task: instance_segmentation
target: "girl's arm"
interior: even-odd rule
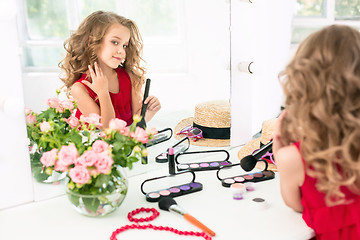
[[[154,96],[148,96],[145,101],[145,104],[148,104],[145,116],[145,120],[146,122],[150,121],[157,112],[161,109],[161,105],[159,100]],[[133,87],[132,90],[132,107],[133,115],[139,115],[141,114],[142,100],[142,92],[140,88],[137,89]]]
[[[290,207],[294,210],[298,212],[302,212],[303,208],[301,201],[301,194],[300,187],[304,181],[304,169],[302,161],[301,156],[298,150],[295,145],[290,145],[286,146],[282,141],[280,131],[283,120],[287,113],[285,109],[278,118],[273,136],[273,152],[277,167],[280,178],[280,188],[283,199],[286,205]]]
[[[287,146],[280,149],[274,154],[278,171],[280,178],[280,186],[281,194],[285,204],[297,212],[303,212],[303,207],[301,203],[301,194],[300,187],[304,181],[304,169],[301,157],[297,148],[293,145]]]
[[[75,83],[71,88],[71,93],[74,98],[81,113],[87,116],[91,113],[98,113],[101,117],[101,121],[103,128],[107,128],[110,120],[115,118],[115,112],[111,100],[108,89],[108,80],[103,74],[97,63],[95,63],[95,72],[89,65],[89,71],[92,79],[92,83],[86,80],[82,81],[82,82],[96,93],[99,100],[100,108],[90,96],[86,88],[80,83]]]

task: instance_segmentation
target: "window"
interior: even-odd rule
[[[296,0],[296,10],[295,15],[293,21],[292,40],[292,44],[298,44],[311,33],[320,29],[328,25],[335,24],[343,24],[352,26],[360,30],[360,5],[358,0]]]
[[[179,20],[183,11],[182,6],[182,1],[178,0],[166,1],[168,0],[146,0],[148,1],[136,0],[129,1],[121,0],[109,0],[105,1],[97,0],[68,0],[64,1],[50,0],[20,0],[22,4],[20,11],[20,35],[23,52],[22,57],[22,63],[24,72],[52,72],[58,70],[58,64],[65,53],[63,46],[63,42],[69,37],[72,31],[76,30],[80,22],[91,13],[97,10],[112,11],[129,18],[136,22],[140,30],[145,44],[144,49],[144,58],[149,62],[156,62],[151,59],[155,52],[165,52],[171,49],[174,53],[173,65],[168,60],[151,68],[160,71],[173,71],[178,72],[184,69],[185,65],[184,61],[185,57],[181,50],[184,43],[182,33],[182,25]]]

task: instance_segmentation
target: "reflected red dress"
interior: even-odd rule
[[[131,82],[130,77],[126,71],[120,67],[116,69],[119,82],[119,93],[113,93],[109,92],[110,96],[114,109],[115,113],[115,117],[124,120],[129,126],[133,122],[131,106],[132,106],[131,91]],[[82,83],[86,88],[89,93],[90,97],[95,100],[96,104],[100,106],[99,101],[95,92],[94,92],[88,87],[80,81],[87,79],[87,74],[82,74],[79,80],[75,81]],[[75,115],[79,120],[82,113],[78,108]]]
[[[305,177],[304,182],[301,188],[303,211],[302,216],[307,225],[316,231],[316,239],[325,240],[351,240],[360,239],[360,196],[353,193],[346,188],[341,188],[341,191],[346,195],[346,199],[353,201],[349,204],[343,205],[338,205],[330,207],[326,206],[325,201],[325,194],[317,190],[315,186],[317,180],[309,176],[305,172]],[[299,143],[295,143],[295,145],[300,153]],[[305,167],[305,162],[303,159],[303,163]]]

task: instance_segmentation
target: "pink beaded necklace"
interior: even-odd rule
[[[122,227],[115,230],[112,234],[110,238],[110,240],[117,240],[116,236],[120,233],[129,229],[149,229],[172,232],[179,235],[190,236],[195,236],[202,237],[206,240],[210,240],[213,239],[204,232],[184,231],[182,231],[178,230],[171,227],[163,226],[155,226],[151,224],[143,225],[141,225],[137,222],[148,222],[153,220],[157,217],[158,217],[160,213],[154,208],[139,208],[137,209],[132,211],[128,213],[128,220],[131,222],[135,222],[136,224],[127,225],[123,226]],[[133,218],[133,216],[140,213],[141,212],[145,212],[147,213],[151,211],[153,213],[150,217],[142,218]]]

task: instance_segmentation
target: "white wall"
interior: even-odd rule
[[[23,89],[19,54],[20,50],[17,37],[16,14],[16,5],[11,1],[3,3],[0,9],[0,28],[3,34],[0,40],[0,50],[1,54],[0,63],[0,70],[1,74],[0,81],[0,129],[1,134],[0,143],[0,189],[1,193],[0,202],[0,209],[17,205],[28,202],[33,201],[33,190],[29,156],[27,146],[25,121],[23,109]]]

